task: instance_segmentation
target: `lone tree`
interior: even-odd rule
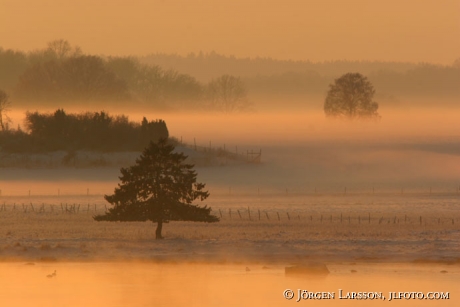
[[[212,107],[223,112],[228,113],[239,111],[244,111],[250,108],[250,104],[247,99],[247,92],[245,86],[243,82],[240,78],[229,75],[224,75],[212,80],[208,85],[207,90],[208,100],[209,98]]]
[[[347,73],[334,81],[334,84],[331,84],[325,100],[324,109],[326,116],[336,117],[355,118],[379,118],[377,102],[373,101],[373,97],[375,93],[374,88],[368,79],[359,73]]]
[[[136,161],[135,165],[128,168],[121,168],[120,182],[113,195],[105,195],[105,199],[114,206],[106,214],[94,216],[95,221],[150,221],[157,223],[156,234],[156,239],[162,239],[162,224],[171,221],[187,221],[216,222],[220,219],[210,214],[211,209],[206,206],[202,207],[192,204],[195,199],[205,200],[209,195],[208,191],[204,191],[205,184],[196,182],[197,173],[193,169],[194,165],[183,163],[187,157],[182,153],[173,152],[174,146],[168,143],[167,138],[162,138],[157,142],[151,142]]]

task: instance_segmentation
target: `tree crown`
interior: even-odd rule
[[[327,116],[335,117],[356,118],[379,118],[377,102],[372,100],[375,93],[375,89],[368,79],[359,73],[347,73],[334,81],[334,84],[331,84],[325,100],[324,109]]]
[[[183,162],[187,157],[182,153],[174,152],[174,146],[168,143],[167,139],[163,138],[156,142],[151,142],[136,161],[136,165],[126,168],[121,168],[120,182],[113,195],[106,195],[105,199],[114,206],[104,215],[95,216],[95,220],[122,221],[139,221],[166,222],[172,220],[213,222],[218,221],[217,217],[210,214],[212,208],[202,207],[192,204],[195,199],[203,201],[209,196],[209,192],[204,190],[205,184],[197,182],[197,174],[193,169],[193,165]]]

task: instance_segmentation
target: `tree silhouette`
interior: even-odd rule
[[[375,91],[372,85],[367,78],[358,73],[348,73],[335,80],[334,84],[331,84],[325,100],[324,109],[327,116],[335,117],[358,118],[378,118],[378,104],[372,100],[375,93]]]
[[[243,111],[247,109],[250,105],[247,100],[247,92],[243,82],[242,83],[241,79],[230,75],[224,75],[220,77],[212,80],[208,85],[207,93],[212,107],[224,112],[228,113],[236,111]]]
[[[7,115],[7,111],[9,110],[10,103],[8,94],[2,90],[0,90],[0,127],[1,131],[8,130],[8,126],[9,118]]]
[[[182,153],[175,153],[173,145],[169,144],[165,137],[156,142],[151,142],[136,161],[135,165],[128,168],[121,168],[122,175],[118,178],[122,181],[115,190],[114,195],[105,195],[105,199],[114,206],[105,215],[98,215],[93,218],[97,221],[150,221],[157,223],[156,234],[156,239],[162,239],[162,224],[171,221],[190,221],[213,222],[220,221],[217,217],[210,214],[212,208],[195,206],[192,202],[197,199],[204,201],[210,194],[204,190],[205,184],[196,182],[197,173],[193,169],[193,165],[184,163],[186,156]]]

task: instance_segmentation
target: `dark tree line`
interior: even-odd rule
[[[127,115],[111,116],[105,112],[90,112],[79,114],[67,114],[64,110],[60,109],[52,113],[27,112],[25,122],[26,132],[19,129],[0,132],[0,150],[8,152],[46,152],[62,150],[68,151],[85,150],[109,152],[122,151],[140,151],[151,141],[156,141],[161,138],[167,138],[169,135],[166,123],[162,120],[149,121],[144,117],[141,123],[129,121]]]
[[[101,58],[94,56],[79,55],[80,56],[51,60],[34,64],[28,67],[20,77],[15,89],[16,97],[23,100],[41,101],[118,101],[129,100],[130,96],[127,85],[123,79],[119,78],[111,71],[106,66]]]
[[[36,104],[61,107],[76,102],[90,105],[93,102],[122,105],[134,102],[149,107],[168,109],[211,109],[223,111],[233,111],[245,109],[239,105],[246,103],[246,90],[242,81],[235,77],[231,76],[237,83],[238,99],[231,100],[223,96],[216,96],[216,92],[223,93],[227,91],[226,84],[221,84],[224,88],[216,91],[216,82],[205,83],[199,82],[192,76],[170,69],[164,69],[154,64],[148,65],[133,57],[103,57],[83,54],[79,47],[72,47],[66,40],[57,40],[49,43],[46,49],[27,53],[0,49],[0,66],[5,69],[0,69],[0,88],[7,89],[16,102],[28,105]],[[229,106],[232,102],[236,106]]]

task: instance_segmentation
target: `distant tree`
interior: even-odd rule
[[[196,199],[205,200],[210,194],[204,190],[205,184],[196,182],[197,173],[193,169],[193,165],[184,163],[186,156],[182,153],[174,153],[174,146],[168,143],[167,139],[163,138],[156,142],[151,142],[136,161],[135,165],[128,168],[121,168],[120,182],[113,195],[105,195],[105,199],[114,207],[109,209],[106,214],[94,216],[95,221],[150,221],[157,223],[156,234],[156,239],[162,239],[162,224],[171,221],[189,221],[216,222],[220,219],[210,214],[212,208],[200,207],[191,203]]]
[[[54,40],[47,43],[47,48],[45,52],[50,54],[54,56],[58,59],[60,60],[68,57],[72,57],[81,56],[82,54],[80,47],[72,47],[70,43],[66,40],[62,39],[56,39],[58,40]]]
[[[136,58],[130,57],[113,57],[108,59],[107,66],[120,78],[126,81],[133,97],[141,101],[158,106],[170,108],[173,107],[194,107],[201,102],[203,91],[203,87],[194,77],[171,70],[163,70],[160,66],[141,64]]]
[[[347,73],[334,81],[334,84],[331,84],[325,100],[324,109],[327,116],[335,117],[354,118],[378,118],[378,104],[372,100],[375,93],[374,87],[367,78],[358,73]]]
[[[452,65],[454,68],[460,68],[460,58],[456,58],[458,59],[455,59]]]
[[[220,77],[212,80],[208,85],[207,93],[212,107],[224,112],[230,113],[236,111],[243,111],[248,109],[250,105],[247,99],[247,92],[243,82],[242,83],[241,79],[230,75],[224,75]]]
[[[104,101],[110,100],[125,101],[130,99],[128,88],[124,80],[117,77],[116,74],[107,68],[102,58],[95,56],[78,56],[74,57],[70,57],[60,60],[52,60],[45,62],[40,62],[31,66],[21,75],[16,90],[17,97],[34,101],[41,100],[51,101],[55,100],[64,101],[89,101],[93,100]]]
[[[7,113],[9,110],[10,103],[9,99],[9,96],[2,90],[0,90],[0,127],[2,131],[4,131],[8,129],[9,116],[8,118]]]

